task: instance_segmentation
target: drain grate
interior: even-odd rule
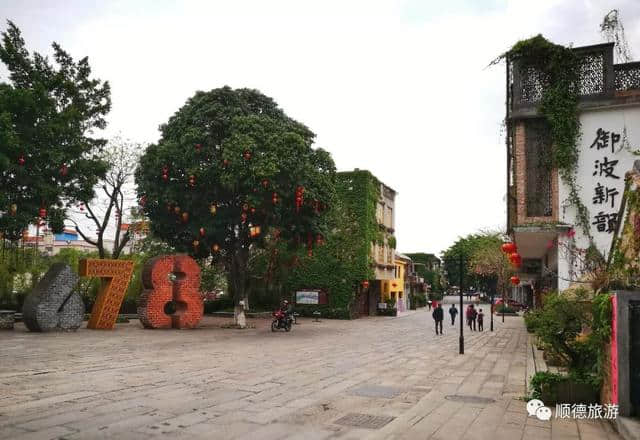
[[[374,385],[367,385],[351,390],[349,394],[358,396],[362,397],[381,398],[392,399],[398,396],[406,391],[406,389],[400,388],[391,387]]]
[[[347,426],[369,429],[380,429],[390,422],[395,419],[395,417],[389,416],[378,416],[366,414],[350,413],[334,422],[336,424]]]
[[[482,397],[478,396],[464,395],[446,395],[445,399],[453,401],[457,401],[465,403],[480,404],[486,404],[495,402],[495,399]]]

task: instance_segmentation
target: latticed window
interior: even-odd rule
[[[387,263],[389,264],[393,264],[393,250],[387,246],[386,248],[387,252]]]
[[[380,262],[384,262],[384,246],[380,245],[378,245],[378,259]]]
[[[552,216],[552,149],[550,133],[548,124],[544,119],[527,120],[525,127],[525,155],[526,171],[525,180],[526,190],[525,195],[527,216],[531,217],[548,216]]]

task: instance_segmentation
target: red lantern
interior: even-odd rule
[[[140,206],[145,206],[146,202],[146,195],[144,195],[140,198],[139,203]]]
[[[265,189],[267,188],[269,184],[269,180],[265,178],[266,179],[263,179],[261,183],[262,183],[262,185]]]
[[[84,204],[82,203],[80,203],[79,207],[80,211],[84,211]]]
[[[212,246],[212,250],[213,252],[217,252],[221,249],[220,248],[218,244],[213,244]]]
[[[515,244],[511,242],[507,243],[504,243],[501,247],[502,251],[507,254],[511,254],[517,251],[517,248]]]
[[[313,251],[312,249],[308,249],[307,255],[308,257],[312,257],[313,255]]]
[[[168,180],[168,176],[167,174],[163,174],[162,177],[163,180],[166,181]]]
[[[20,157],[19,155],[18,162],[20,166],[24,166],[24,165],[26,161],[23,155],[21,155]]]
[[[519,264],[522,260],[520,254],[513,252],[515,253],[510,254],[509,257],[510,261],[515,265]]]
[[[278,203],[278,194],[275,192],[273,192],[272,197],[272,202],[274,205]]]
[[[241,219],[242,223],[245,223],[247,219],[247,215],[244,211],[241,215]]]
[[[256,208],[255,207],[251,207],[250,209],[250,213],[253,214],[257,213],[256,212]]]
[[[200,144],[195,144],[195,148],[197,152],[200,152],[201,150],[202,145]]]
[[[363,289],[368,289],[369,287],[369,282],[368,280],[364,280],[363,282],[362,280],[362,285]]]
[[[323,244],[324,242],[323,236],[321,234],[317,234],[316,237],[316,243],[319,245]]]
[[[511,283],[515,286],[519,285],[520,284],[520,280],[519,277],[515,276],[512,276],[510,279]]]
[[[195,185],[195,175],[190,175],[189,178],[189,185],[192,187],[196,186]]]
[[[65,176],[68,174],[68,168],[66,164],[62,164],[59,171],[60,175],[64,177]]]
[[[250,160],[251,158],[251,152],[249,150],[245,150],[243,153],[243,158],[246,160]]]
[[[224,168],[228,167],[230,163],[228,159],[224,159],[223,162],[223,166]]]
[[[205,235],[205,228],[201,227],[199,230],[199,233],[201,237],[204,237]]]
[[[47,214],[47,210],[44,208],[40,208],[39,211],[39,217],[41,218],[45,218]]]
[[[249,205],[246,203],[245,202],[242,206],[242,210],[246,212],[247,211],[249,210]]]

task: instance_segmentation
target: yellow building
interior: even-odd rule
[[[397,310],[401,312],[407,310],[410,306],[407,295],[409,291],[409,289],[405,287],[408,286],[408,269],[411,263],[411,259],[403,254],[395,253],[394,266],[394,278],[381,281],[381,302],[384,302],[389,299],[392,299],[395,303]]]

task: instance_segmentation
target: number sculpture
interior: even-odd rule
[[[79,278],[68,265],[61,263],[54,263],[34,289],[29,293],[25,300],[22,311],[24,324],[31,331],[43,332],[57,330],[76,330],[82,323],[84,315],[84,304],[79,294],[73,290]]]
[[[134,262],[125,260],[116,260],[82,259],[79,265],[79,275],[87,277],[98,277],[102,279],[101,287],[93,307],[91,315],[87,327],[93,329],[112,329],[116,322],[121,305],[132,275],[134,267]]]
[[[139,299],[138,308],[139,319],[146,328],[193,328],[199,323],[203,314],[203,302],[199,292],[200,280],[200,269],[195,260],[186,255],[173,255],[153,258],[146,263],[142,273],[143,291]]]

